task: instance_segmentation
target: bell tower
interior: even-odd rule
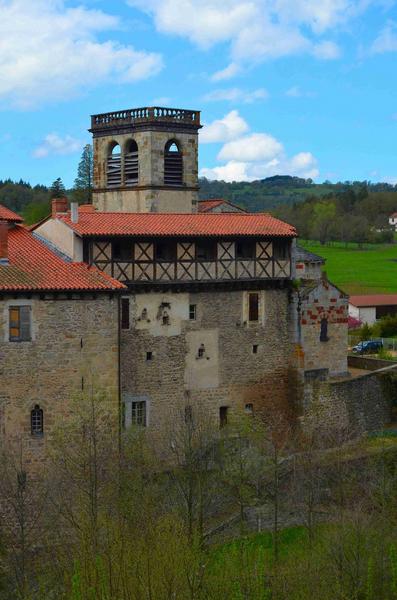
[[[98,210],[110,212],[177,212],[185,213],[197,211],[198,191],[198,131],[200,127],[200,111],[154,107],[148,107],[95,115],[91,117],[91,132],[93,136],[94,160],[94,183],[93,202]]]

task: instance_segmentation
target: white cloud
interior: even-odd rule
[[[72,154],[81,150],[84,144],[81,140],[76,139],[68,135],[62,138],[56,133],[50,133],[45,137],[43,141],[33,152],[33,157],[38,158],[44,158],[51,154],[62,155]]]
[[[247,134],[249,126],[239,115],[237,110],[231,112],[222,119],[215,121],[206,127],[206,142],[225,142],[218,154],[217,159],[226,163],[211,168],[207,167],[201,169],[200,175],[209,179],[215,179],[227,181],[250,181],[260,179],[274,175],[293,175],[305,178],[316,178],[319,174],[316,158],[309,152],[300,152],[289,158],[282,143],[273,136],[267,133],[260,133],[256,132]]]
[[[221,70],[214,73],[211,78],[213,82],[217,82],[227,80],[235,76],[239,73],[241,69],[239,65],[236,63],[230,63],[228,66]]]
[[[397,51],[397,23],[393,21],[389,21],[374,41],[370,49],[371,53],[376,54],[384,53],[389,52],[393,52]]]
[[[247,162],[269,160],[279,155],[283,152],[283,148],[282,144],[272,136],[264,133],[253,133],[229,142],[224,145],[218,155],[218,160],[237,160]]]
[[[249,127],[245,120],[240,116],[237,110],[233,110],[226,115],[223,119],[216,120],[209,124],[206,124],[200,132],[200,142],[203,143],[226,142],[235,139],[248,131]]]
[[[292,86],[292,87],[288,89],[285,93],[286,96],[293,98],[301,98],[305,97],[310,98],[315,96],[316,95],[314,92],[302,90],[299,86]]]
[[[341,55],[341,51],[338,45],[331,41],[323,41],[318,44],[314,45],[313,52],[314,56],[320,59],[325,60],[333,60],[339,58]]]
[[[157,29],[161,32],[185,37],[201,48],[209,48],[218,43],[225,42],[230,44],[231,63],[211,77],[215,81],[226,80],[236,75],[247,62],[253,63],[263,60],[301,53],[309,53],[320,59],[334,59],[339,57],[341,51],[334,42],[322,39],[322,36],[339,27],[378,0],[224,0],[220,2],[216,0],[126,0],[129,4],[152,15]]]
[[[206,94],[203,98],[204,101],[231,101],[233,102],[250,104],[258,100],[266,100],[269,96],[268,92],[264,88],[260,88],[256,90],[249,92],[242,90],[239,88],[229,88],[227,89],[218,89]]]
[[[97,36],[120,26],[118,19],[99,10],[89,10],[83,7],[67,8],[62,0],[0,0],[0,101],[4,104],[10,103],[20,108],[29,108],[43,102],[68,98],[87,88],[107,81],[120,82],[136,81],[158,73],[162,66],[161,56],[155,53],[135,50],[132,46],[121,45],[113,41],[98,41]]]

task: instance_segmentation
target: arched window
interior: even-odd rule
[[[42,436],[44,432],[44,428],[43,411],[39,406],[40,405],[35,405],[31,412],[31,434],[34,436]]]
[[[107,184],[109,187],[121,185],[121,151],[120,146],[116,142],[112,142],[109,147],[108,155],[107,160]]]
[[[138,152],[138,146],[135,140],[130,140],[127,144],[125,149],[124,168],[124,176],[125,184],[129,186],[138,184],[139,175]]]
[[[164,181],[165,185],[173,185],[178,186],[183,184],[183,162],[182,153],[177,143],[174,139],[167,142],[165,147],[164,162]]]

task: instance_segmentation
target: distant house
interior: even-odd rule
[[[393,214],[389,216],[389,224],[394,227],[394,228],[397,232],[397,212],[394,212]]]
[[[302,247],[297,246],[295,251],[296,263],[296,276],[300,279],[321,279],[322,269],[326,261],[323,257],[310,252]]]
[[[198,212],[203,213],[225,213],[246,212],[244,209],[222,198],[212,199],[202,200],[198,202]]]
[[[381,318],[387,315],[393,315],[397,314],[397,294],[382,294],[380,295],[351,295],[349,301],[349,316],[369,325],[371,325]]]

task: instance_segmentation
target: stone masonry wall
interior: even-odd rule
[[[385,388],[385,378],[389,374],[389,369],[376,372],[372,372],[366,375],[341,381],[321,382],[306,384],[304,414],[302,421],[304,427],[309,425],[314,419],[328,432],[339,432],[347,429],[354,437],[366,432],[381,429],[391,422],[391,408],[392,402]]]
[[[301,306],[301,328],[302,344],[304,352],[304,366],[305,370],[321,369],[328,368],[330,375],[339,375],[347,373],[348,317],[348,300],[340,291],[327,281],[320,281],[316,287],[307,295],[303,298]],[[328,341],[320,341],[321,319],[326,319],[328,323]]]
[[[185,133],[171,130],[164,131],[152,130],[137,131],[127,134],[94,138],[94,185],[95,189],[93,201],[98,210],[104,211],[129,212],[195,212],[197,208],[198,194],[197,190],[168,188],[161,189],[164,185],[164,151],[166,143],[174,138],[178,143],[182,152],[184,172],[183,185],[191,189],[198,186],[198,136],[195,132]],[[109,149],[114,142],[119,144],[123,155],[128,144],[131,140],[135,140],[138,146],[139,168],[139,180],[137,186],[124,187],[123,182],[120,187],[107,189],[107,181],[106,174]],[[122,181],[124,180],[123,167],[122,168]]]
[[[131,312],[131,330],[122,330],[122,392],[125,398],[145,398],[149,404],[149,431],[160,437],[168,436],[187,404],[218,427],[219,421],[219,408],[225,406],[236,413],[252,403],[254,412],[269,411],[274,407],[284,408],[288,404],[289,362],[291,342],[288,332],[288,290],[266,290],[260,292],[260,323],[246,323],[244,318],[248,297],[245,291],[211,291],[181,294],[139,294],[130,296]],[[161,305],[165,306],[169,317],[169,325],[161,325]],[[196,305],[196,321],[189,320],[189,305]],[[198,351],[203,343],[205,350],[202,358]],[[152,352],[152,360],[147,360],[147,352]]]
[[[34,469],[44,463],[56,430],[71,415],[72,401],[82,395],[82,386],[88,394],[92,384],[94,390],[102,391],[117,423],[119,416],[118,377],[118,298],[102,294],[95,298],[43,300],[37,297],[0,300],[0,440],[6,444],[22,445],[26,467]],[[8,342],[8,313],[9,305],[30,304],[32,314],[32,342]],[[44,412],[44,436],[32,437],[30,425],[30,412],[37,403]]]

